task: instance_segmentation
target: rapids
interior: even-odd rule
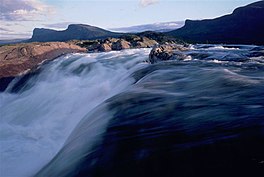
[[[133,176],[192,176],[211,175],[216,176],[229,175],[260,175],[264,167],[264,47],[258,46],[232,45],[192,45],[190,51],[185,51],[186,58],[158,63],[153,65],[146,63],[150,49],[125,50],[117,52],[66,55],[44,65],[39,68],[36,72],[17,78],[11,82],[6,90],[0,94],[0,137],[1,153],[0,164],[1,176],[5,177],[50,176],[59,177],[68,176],[114,177]]]

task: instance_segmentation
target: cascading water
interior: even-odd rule
[[[95,54],[74,54],[61,57],[43,66],[38,73],[32,76],[23,83],[19,83],[19,78],[9,85],[6,92],[0,93],[1,103],[0,101],[1,122],[0,137],[1,147],[0,151],[1,156],[0,160],[1,176],[12,176],[16,177],[25,176],[31,176],[51,159],[58,152],[73,129],[83,117],[99,104],[114,95],[121,92],[135,81],[130,75],[133,71],[146,66],[142,61],[146,59],[149,50],[129,50],[121,52],[114,52]]]
[[[87,54],[75,54],[64,56],[43,66],[35,73],[23,78],[16,78],[9,86],[5,92],[0,93],[1,129],[0,139],[1,147],[1,176],[37,176],[42,177],[87,176],[91,177],[158,176],[222,176],[249,175],[258,176],[263,171],[264,157],[264,101],[264,47],[258,46],[247,46],[193,45],[189,51],[185,51],[182,59],[163,62],[151,65],[144,62],[148,57],[149,49],[126,50],[118,52]]]

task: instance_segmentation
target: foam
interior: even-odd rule
[[[141,64],[146,58],[149,50],[144,49],[140,50],[134,50],[115,52],[91,54],[73,54],[61,57],[58,59],[47,64],[38,76],[31,78],[28,83],[34,85],[28,90],[22,90],[16,94],[11,94],[7,92],[0,93],[1,102],[0,107],[1,116],[0,121],[0,152],[1,156],[0,161],[0,166],[1,176],[15,176],[24,177],[33,175],[54,157],[61,148],[72,131],[82,118],[102,102],[114,95],[121,92],[129,86],[134,83],[134,79],[129,75],[134,71],[145,66]],[[124,57],[127,60],[123,61]]]

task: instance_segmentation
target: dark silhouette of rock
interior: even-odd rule
[[[155,63],[160,62],[158,61],[163,61],[175,59],[183,59],[187,57],[187,56],[182,53],[181,51],[185,51],[190,49],[184,46],[185,45],[176,44],[172,44],[170,45],[158,45],[154,47],[153,48],[150,53],[149,56],[148,62],[152,64]]]
[[[186,20],[185,26],[179,29],[166,33],[167,34],[179,38],[188,42],[197,43],[215,43],[238,44],[251,44],[264,45],[264,1],[260,1],[248,5],[244,7],[240,7],[234,10],[233,14],[223,16],[218,18],[207,20]]]
[[[50,30],[52,29],[36,28],[34,29],[32,38],[27,42],[42,42],[59,41],[80,40],[102,39],[104,39],[108,37],[117,37],[122,35],[121,33],[117,33],[109,31],[96,27],[88,25],[80,24],[71,24],[73,25],[69,25],[67,29],[62,31]]]

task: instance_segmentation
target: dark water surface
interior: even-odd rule
[[[8,102],[9,107],[1,107],[6,113],[2,122],[11,126],[18,125],[30,126],[34,125],[34,132],[46,130],[53,132],[59,131],[53,143],[60,142],[60,146],[56,146],[48,159],[44,160],[40,165],[30,171],[37,176],[55,176],[122,177],[141,177],[224,176],[264,176],[264,47],[233,45],[224,46],[216,45],[193,45],[191,50],[184,53],[186,57],[178,60],[162,62],[152,65],[144,63],[150,50],[141,49],[90,55],[70,56],[68,60],[59,59],[42,68],[37,74],[17,85],[13,82],[6,92],[2,93],[3,101]],[[43,102],[43,97],[53,97],[45,103],[52,105],[41,107],[48,116],[41,119],[50,119],[46,122],[47,126],[39,130],[38,123],[33,117],[26,123],[22,120],[8,114],[11,106],[16,105],[17,99],[12,100],[9,94],[14,95],[22,99],[30,100],[42,94],[42,99],[36,101],[37,105]],[[36,142],[27,146],[32,148],[39,144],[46,144],[51,142],[36,136]],[[42,74],[50,68],[54,68],[54,81],[47,75]],[[21,111],[20,117],[28,116],[28,111]],[[57,92],[48,94],[50,89],[57,89]],[[41,148],[37,148],[36,153],[43,152]],[[56,118],[54,124],[54,117],[60,117],[63,112],[63,118]],[[84,58],[94,60],[89,63]],[[68,130],[64,128],[56,129],[62,126],[66,126]],[[47,136],[54,140],[53,134]],[[58,74],[58,68],[64,74]],[[20,157],[26,161],[29,157]],[[75,107],[70,113],[66,111]],[[60,112],[50,111],[54,108]],[[26,105],[23,109],[30,109]]]

